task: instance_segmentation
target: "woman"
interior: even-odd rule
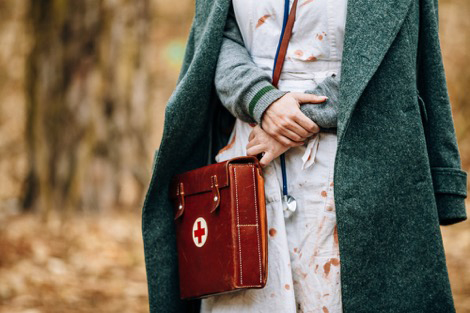
[[[268,89],[257,102],[245,103],[246,94],[269,88],[272,85],[258,86],[259,82],[269,84],[275,61],[275,55],[283,25],[283,16],[287,17],[287,5],[292,9],[296,2],[274,1],[254,2],[250,0],[233,0],[227,20],[215,76],[215,87],[222,104],[237,118],[228,145],[220,149],[215,159],[219,162],[238,156],[264,154],[260,161],[263,168],[269,231],[268,248],[268,282],[265,288],[212,297],[202,300],[201,313],[232,312],[341,312],[340,260],[336,230],[333,184],[334,164],[337,136],[333,128],[321,133],[313,117],[302,113],[301,109],[326,100],[314,94],[314,88],[339,77],[340,72],[347,1],[343,0],[331,0],[301,1],[297,3],[296,18],[285,61],[277,89]],[[282,170],[278,156],[285,152],[286,159],[288,192],[296,201],[295,211],[283,210],[289,207],[282,200]]]
[[[438,34],[437,0],[356,0],[347,3],[337,129],[337,145],[334,161],[334,203],[340,257],[341,303],[343,312],[454,312],[439,224],[448,225],[465,220],[466,174],[461,168],[440,50]],[[198,309],[199,300],[183,301],[179,299],[177,259],[172,215],[173,209],[167,194],[169,180],[174,174],[213,163],[219,150],[229,142],[225,130],[233,125],[233,116],[226,111],[217,94],[214,82],[220,51],[225,40],[223,36],[231,1],[225,0],[198,0],[196,4],[196,14],[191,28],[184,60],[175,90],[167,105],[164,132],[143,210],[143,232],[149,291],[150,308],[152,312],[187,312]],[[272,89],[261,95],[248,92],[244,104],[256,98],[261,103],[271,104],[268,99]],[[269,81],[260,81],[253,90]]]

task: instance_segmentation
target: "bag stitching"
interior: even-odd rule
[[[241,228],[237,227],[239,249],[240,267],[240,284],[243,285],[243,272],[242,259],[241,242],[240,233],[240,229]],[[233,168],[234,172],[235,187],[236,203],[237,222],[237,226],[240,225],[239,220],[239,215],[238,196],[238,187],[236,175],[236,169],[235,167]]]
[[[260,244],[259,231],[258,227],[259,223],[258,218],[258,208],[257,210],[258,204],[257,206],[256,183],[255,178],[254,167],[252,166],[253,183],[254,189],[253,187],[254,193],[254,200],[256,217],[256,221],[257,231],[256,229],[257,239],[258,252],[259,262],[260,282],[261,283],[262,281],[262,270],[261,261]]]

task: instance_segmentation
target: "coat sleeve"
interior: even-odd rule
[[[271,84],[271,76],[253,62],[249,53],[244,45],[243,38],[237,23],[232,4],[230,6],[224,30],[224,34],[220,50],[215,75],[215,86],[217,94],[222,104],[236,117],[248,123],[256,123],[261,124],[261,119],[262,115],[269,105],[284,95],[287,91],[280,91]]]
[[[467,173],[462,169],[448,93],[444,68],[442,58],[438,30],[438,0],[422,0],[418,52],[417,75],[419,99],[424,106],[425,118],[424,126],[432,177],[440,224],[448,225],[467,220],[465,205],[465,199],[467,195]]]

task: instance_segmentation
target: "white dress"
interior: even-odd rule
[[[337,233],[333,183],[334,163],[337,145],[337,136],[333,133],[319,133],[311,138],[305,145],[291,148],[285,154],[289,194],[297,200],[297,210],[288,218],[284,218],[282,202],[282,177],[279,156],[262,170],[264,175],[269,235],[268,240],[268,274],[267,285],[261,289],[250,289],[201,299],[201,313],[279,312],[286,313],[305,312],[342,313],[340,275],[340,259]],[[295,24],[278,86],[279,90],[303,92],[316,87],[325,77],[333,72],[340,76],[347,0],[299,0]],[[271,75],[276,51],[283,20],[284,0],[233,0],[235,15],[247,49],[256,64]],[[227,146],[221,149],[216,157],[216,161],[220,162],[236,156],[246,155],[246,146],[252,127],[247,123],[237,119]]]

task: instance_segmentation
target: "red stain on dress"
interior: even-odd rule
[[[328,262],[325,263],[323,269],[324,267],[325,276],[329,276],[328,275],[330,271],[331,264],[329,260]]]
[[[332,265],[337,266],[339,266],[340,262],[338,258],[332,258],[330,261]]]
[[[285,284],[285,288],[286,290],[290,290],[290,285],[289,284]]]
[[[277,231],[275,228],[270,228],[269,231],[269,235],[273,237],[276,235]]]
[[[310,256],[309,261],[309,265],[307,266],[311,267],[315,262],[316,256],[318,255],[318,251],[319,250],[315,249],[314,254]],[[318,264],[317,264],[315,269],[315,273],[318,267]]]
[[[324,305],[322,309],[324,313],[329,313],[329,309],[328,311],[327,306],[326,308]]]
[[[335,247],[338,246],[338,238],[337,225],[335,225],[334,228],[334,235],[333,233],[334,239],[334,245]]]
[[[321,40],[325,39],[323,38],[327,36],[328,35],[324,32],[320,33],[317,33],[315,36],[316,39],[321,41]]]
[[[316,57],[312,55],[313,56],[309,56],[305,61],[315,61],[318,59]]]
[[[299,57],[303,56],[304,52],[301,50],[297,50],[293,52],[295,53],[294,54]]]
[[[268,18],[274,15],[275,14],[266,14],[259,18],[259,19],[256,25],[256,29],[257,28],[264,24]]]
[[[327,197],[327,193],[324,189],[322,192],[321,190],[321,196],[323,197]]]

